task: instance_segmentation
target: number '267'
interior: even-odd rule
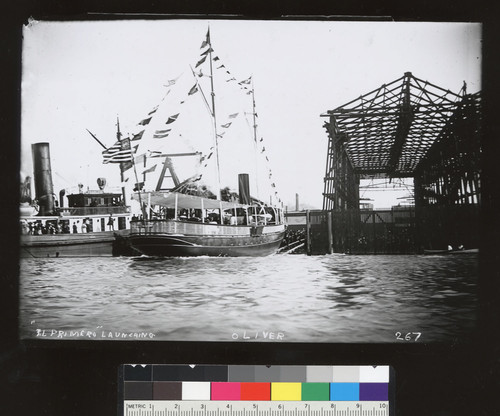
[[[400,332],[396,332],[395,335],[397,340],[404,341],[416,341],[420,338],[421,334],[420,332],[409,332],[405,334],[404,334]]]

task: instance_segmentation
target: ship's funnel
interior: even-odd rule
[[[35,193],[39,206],[39,215],[54,215],[54,200],[53,185],[51,171],[50,158],[49,143],[36,143],[32,145],[33,165],[34,173]]]
[[[244,204],[250,205],[251,203],[250,191],[249,180],[249,175],[245,173],[243,173],[238,175],[239,193],[239,203]]]
[[[61,189],[59,192],[59,204],[62,209],[64,207],[64,203],[65,189]]]

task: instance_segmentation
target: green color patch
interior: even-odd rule
[[[329,383],[302,383],[302,401],[330,401],[329,394]]]

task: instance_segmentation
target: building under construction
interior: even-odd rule
[[[328,133],[328,148],[323,197],[323,211],[309,213],[308,226],[308,254],[329,252],[370,253],[417,253],[427,249],[438,249],[463,245],[467,248],[479,247],[479,211],[481,203],[481,98],[480,93],[468,94],[465,83],[460,91],[455,93],[418,78],[406,72],[402,77],[322,115],[328,119],[324,125]],[[382,179],[388,182],[413,179],[413,204],[381,211],[360,208],[360,181],[364,179]]]

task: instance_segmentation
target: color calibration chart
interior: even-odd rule
[[[121,388],[120,415],[129,416],[386,416],[393,415],[392,394],[393,372],[389,366],[316,366],[180,365],[155,365],[127,364],[120,368]]]

